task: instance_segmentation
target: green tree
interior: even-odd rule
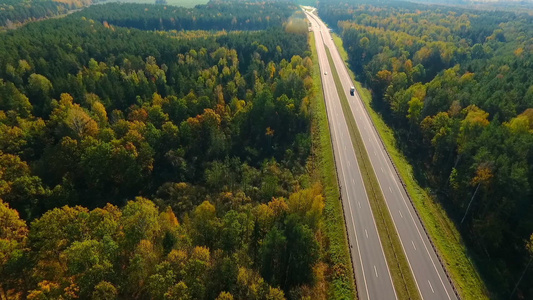
[[[314,236],[313,231],[306,225],[299,224],[294,216],[289,216],[286,221],[286,237],[287,241],[286,250],[286,273],[285,282],[282,282],[282,286],[284,286],[286,291],[293,287],[298,285],[311,283],[313,279],[313,267],[319,258],[319,246],[317,241]]]
[[[275,226],[267,234],[260,249],[261,257],[261,275],[270,283],[274,285],[279,285],[284,284],[286,267],[286,255],[287,239],[283,232]]]
[[[16,111],[21,117],[28,117],[31,115],[33,108],[28,98],[24,94],[20,92],[14,84],[10,82],[5,82],[0,79],[0,109],[7,111],[12,110]]]
[[[32,206],[37,205],[47,192],[44,187],[40,178],[31,174],[30,169],[27,163],[21,160],[19,156],[4,153],[0,152],[0,196],[7,202],[15,208],[28,214],[31,214],[32,210]]]
[[[232,294],[227,292],[221,292],[216,299],[217,300],[233,300],[234,298]]]
[[[2,297],[7,299],[8,291],[12,289],[19,291],[24,280],[21,273],[21,264],[27,241],[28,228],[25,221],[21,220],[17,211],[10,208],[8,204],[3,202],[0,198],[0,286],[0,293]]]
[[[187,286],[191,296],[194,299],[204,298],[206,293],[206,286],[208,277],[208,273],[211,268],[210,260],[211,256],[209,249],[204,247],[195,247],[192,252],[188,261],[185,266],[185,282]]]
[[[215,206],[208,201],[205,201],[197,207],[194,211],[192,215],[191,221],[192,225],[192,237],[196,244],[205,246],[209,248],[209,249],[213,249],[216,241],[219,234],[220,225],[220,221],[216,215]]]
[[[50,80],[44,76],[39,74],[34,73],[29,76],[28,81],[28,90],[30,102],[34,103],[34,107],[35,109],[34,113],[39,116],[43,116],[50,112],[51,94],[53,86]]]
[[[81,241],[89,230],[86,221],[89,215],[87,209],[82,207],[71,207],[66,206],[51,210],[44,214],[41,218],[37,219],[31,223],[31,230],[29,234],[29,243],[31,247],[39,250],[33,253],[38,262],[34,269],[34,276],[39,282],[43,280],[54,282],[61,282],[66,276],[67,267],[66,262],[63,258],[63,252],[71,246],[74,242]]]
[[[140,297],[149,290],[150,277],[156,270],[157,263],[159,260],[159,252],[149,240],[142,239],[136,246],[129,262],[128,268],[125,272],[127,277],[126,280],[126,288],[129,294],[135,297]]]
[[[146,253],[147,249],[153,247],[152,242],[156,240],[161,235],[161,227],[158,221],[159,215],[157,208],[153,202],[145,198],[138,197],[133,201],[129,201],[122,210],[122,214],[120,222],[124,232],[124,238],[125,248],[131,251],[138,248],[138,244],[143,240],[144,246],[137,250],[142,254]]]
[[[189,293],[189,290],[186,284],[182,281],[180,281],[169,289],[164,295],[166,300],[187,300],[192,299]]]
[[[66,265],[68,269],[68,274],[75,277],[80,290],[80,297],[88,297],[91,291],[95,290],[97,286],[105,279],[110,279],[113,272],[113,260],[115,257],[114,253],[109,253],[110,250],[114,252],[119,248],[112,240],[108,239],[102,242],[95,240],[76,241],[62,253],[63,259],[66,260]]]
[[[102,281],[96,285],[91,299],[94,300],[113,300],[117,299],[118,292],[114,285],[108,282],[104,281]]]

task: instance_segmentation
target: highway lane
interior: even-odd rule
[[[423,299],[457,299],[453,287],[444,270],[423,228],[394,168],[392,163],[383,146],[369,116],[363,106],[364,105],[357,92],[354,97],[349,94],[350,87],[354,85],[336,47],[326,26],[316,15],[315,20],[321,26],[325,45],[329,48],[337,71],[341,79],[343,89],[349,100],[351,112],[354,116],[358,127],[361,133],[366,149],[394,223],[404,251],[413,274],[419,291]]]
[[[321,32],[316,21],[312,27],[315,33],[317,50],[328,117],[333,143],[335,158],[340,184],[346,224],[357,287],[359,299],[397,299],[390,274],[364,185],[344,115],[326,54]]]

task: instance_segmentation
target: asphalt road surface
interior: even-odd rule
[[[325,46],[329,49],[356,122],[383,194],[419,291],[423,299],[458,299],[450,282],[411,204],[389,157],[386,152],[358,94],[351,96],[349,90],[353,83],[333,41],[328,28],[316,15],[307,13],[315,35],[329,122],[333,140],[337,169],[340,180],[345,215],[350,243],[353,247],[351,251],[355,272],[359,299],[395,299],[396,297],[370,207],[363,184],[335,85],[325,51]]]
[[[323,87],[334,150],[341,191],[347,230],[349,236],[350,250],[357,284],[359,299],[397,299],[388,267],[367,196],[346,121],[344,117],[339,97],[330,68],[322,38],[322,34],[316,21],[311,19],[315,36]]]

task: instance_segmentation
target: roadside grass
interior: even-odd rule
[[[392,129],[388,127],[381,117],[371,106],[371,94],[369,90],[362,87],[361,83],[355,80],[355,74],[348,68],[349,72],[373,122],[383,141],[406,186],[408,193],[413,201],[418,212],[449,273],[462,299],[489,299],[489,293],[472,260],[467,253],[467,249],[454,222],[450,219],[444,209],[430,193],[429,191],[420,186],[414,178],[412,167],[396,146],[396,141]],[[343,46],[342,38],[333,33],[333,39],[345,64],[348,60],[348,56]]]
[[[399,299],[421,299],[413,276],[390,214],[388,210],[376,176],[373,169],[361,136],[352,114],[337,71],[334,65],[329,49],[326,48],[328,59],[334,79],[337,91],[339,95],[343,111],[349,130],[352,142],[372,210],[391,275],[396,292]]]
[[[355,286],[352,266],[349,251],[345,226],[344,217],[338,184],[333,151],[321,81],[314,35],[311,31],[309,38],[309,43],[312,51],[313,67],[313,81],[315,90],[311,99],[312,117],[313,163],[315,167],[312,172],[313,180],[322,182],[325,198],[324,221],[324,231],[327,239],[326,256],[325,260],[329,265],[328,288],[328,299],[356,299]]]

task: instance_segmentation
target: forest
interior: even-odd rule
[[[320,1],[319,16],[340,33],[349,56],[349,63],[357,78],[373,91],[372,105],[393,129],[399,146],[415,168],[417,180],[431,191],[455,221],[483,277],[488,283],[492,298],[507,298],[529,299],[533,297],[533,273],[529,264],[533,257],[533,85],[533,17],[524,13],[493,11],[480,11],[440,6],[432,6],[403,2],[336,2]]]
[[[80,14],[90,19],[101,22],[105,21],[109,24],[146,30],[260,30],[272,27],[280,27],[293,13],[298,7],[291,1],[244,1],[240,0],[224,1],[212,1],[204,5],[198,5],[193,8],[155,4],[141,4],[116,2],[103,4],[106,0],[6,0],[0,3],[0,29],[13,29],[31,21],[63,15],[85,7]]]
[[[0,30],[5,29],[13,29],[27,22],[47,18],[53,17],[68,13],[69,11],[79,9],[85,6],[102,2],[107,0],[3,0],[0,4]]]
[[[112,3],[92,6],[79,13],[85,17],[112,25],[135,28],[145,30],[260,30],[272,27],[279,27],[299,8],[291,1],[212,1],[204,5],[197,5],[193,8],[189,8],[146,4]],[[241,4],[236,6],[237,2]]]
[[[287,18],[295,12],[295,5],[261,2],[286,23],[263,31],[215,32],[157,32],[126,28],[90,18],[91,11],[72,14],[63,18],[30,23],[0,35],[0,299],[276,299],[325,298],[323,273],[327,263],[324,252],[328,246],[322,233],[324,204],[322,186],[312,178],[308,165],[311,158],[311,121],[310,100],[314,92],[306,28],[292,27]],[[244,2],[229,4],[237,14]]]

